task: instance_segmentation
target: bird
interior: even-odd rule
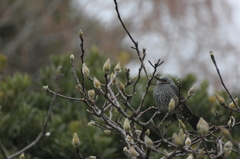
[[[157,79],[157,83],[153,90],[153,97],[156,104],[159,109],[160,112],[166,114],[168,113],[176,120],[181,119],[187,120],[188,122],[194,130],[197,130],[197,125],[200,118],[193,113],[188,106],[186,101],[184,101],[179,105],[179,97],[181,101],[182,100],[184,99],[184,97],[179,91],[179,89],[172,80],[171,78],[164,76],[159,77],[157,76],[153,76]],[[168,107],[169,103],[171,99],[174,99],[175,103],[175,109],[170,112],[169,113]]]

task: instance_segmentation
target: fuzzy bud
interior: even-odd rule
[[[90,156],[86,159],[96,159],[96,156]]]
[[[135,132],[139,135],[140,135],[142,131],[140,130],[135,130]]]
[[[145,133],[145,135],[149,136],[150,134],[150,129],[147,129]]]
[[[215,56],[214,55],[213,51],[211,51],[209,52],[211,56]]]
[[[79,92],[77,93],[81,93],[82,95],[83,91],[81,84],[77,84],[75,87],[75,89]]]
[[[127,143],[129,143],[133,141],[132,137],[128,135],[127,135],[125,139]]]
[[[219,128],[221,131],[221,133],[225,136],[223,137],[230,138],[231,138],[231,134],[230,134],[229,130],[223,127],[219,127]]]
[[[112,84],[115,85],[117,81],[115,77],[114,79],[114,74],[112,73],[110,78],[111,78],[112,81],[113,79]]]
[[[87,64],[83,63],[82,68],[82,73],[87,77],[89,77],[90,71],[86,65]]]
[[[224,98],[222,98],[219,94],[215,93],[215,98],[216,98],[218,103],[222,106],[225,106],[225,102]]]
[[[155,148],[153,146],[153,141],[146,135],[145,134],[144,140],[145,146],[150,149],[151,149]]]
[[[186,130],[186,126],[185,125],[182,121],[183,120],[179,119],[179,127],[184,130]]]
[[[225,143],[224,148],[224,155],[226,158],[229,154],[230,156],[230,154],[232,150],[233,145],[231,141],[227,141],[229,142]]]
[[[25,159],[25,157],[24,153],[21,153],[20,158],[21,159]]]
[[[73,61],[74,59],[74,55],[72,53],[70,56],[70,60]]]
[[[169,156],[169,152],[168,154],[167,150],[164,149],[163,152],[164,155],[167,159]]]
[[[103,66],[103,69],[104,73],[109,73],[111,67],[111,63],[109,57]]]
[[[233,127],[235,124],[235,118],[232,116],[230,116],[230,118],[227,124],[229,127]]]
[[[128,151],[129,151],[126,146],[123,148],[123,152],[127,155],[128,155]]]
[[[129,133],[130,133],[131,128],[128,118],[125,118],[123,127],[126,132]]]
[[[93,121],[92,121],[88,123],[88,126],[95,126],[96,123]]]
[[[189,156],[185,159],[194,159],[194,158],[193,154],[189,154]]]
[[[93,90],[89,90],[88,93],[88,97],[91,99],[89,100],[94,100],[95,95],[95,91]]]
[[[120,73],[121,71],[121,67],[120,62],[118,62],[114,69],[115,72]]]
[[[206,136],[208,134],[209,130],[209,124],[201,117],[197,125],[197,129],[198,131],[201,136]]]
[[[100,89],[101,88],[101,84],[97,78],[95,76],[93,80],[94,84],[94,87],[98,89]]]
[[[229,105],[230,108],[235,109],[236,109],[236,106],[232,101]],[[238,98],[235,98],[234,100],[237,105],[238,103]]]
[[[81,29],[79,29],[78,32],[79,37],[82,37],[83,35],[83,33]]]
[[[111,130],[104,130],[104,133],[107,134],[111,134]]]
[[[78,137],[77,133],[74,133],[72,141],[73,146],[76,148],[79,146],[80,142],[79,138]]]
[[[191,140],[188,136],[185,141],[185,145],[190,146],[191,144]]]
[[[168,106],[168,111],[170,112],[174,110],[175,108],[175,102],[173,98],[172,98],[169,103]]]
[[[196,86],[194,84],[189,90],[188,92],[188,96],[193,96],[196,92]]]
[[[139,154],[132,145],[129,150],[129,154],[131,158],[132,159],[138,159],[136,158],[140,155]]]
[[[46,90],[50,89],[48,87],[48,86],[49,85],[47,85],[42,87]]]
[[[119,80],[117,84],[119,89],[123,92],[125,92],[125,87]]]

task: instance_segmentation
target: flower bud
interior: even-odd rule
[[[50,132],[46,132],[45,135],[46,136],[50,136],[52,134]]]
[[[222,106],[225,106],[225,102],[224,98],[223,98],[219,95],[216,93],[215,94],[215,98],[216,98],[218,103]]]
[[[196,86],[194,84],[189,90],[188,92],[188,96],[193,96],[196,92]]]
[[[112,81],[113,79],[112,84],[115,85],[117,81],[115,77],[114,79],[114,74],[112,73],[110,78],[111,78]]]
[[[49,85],[47,85],[42,87],[46,90],[50,89],[48,87],[48,86]]]
[[[173,136],[173,143],[177,145],[178,147],[183,146],[184,142],[185,139],[184,134],[182,129],[181,128],[178,134],[174,133]]]
[[[210,55],[213,56],[214,55],[213,51],[210,51]]]
[[[83,35],[83,33],[81,29],[79,29],[78,32],[79,37],[82,37]]]
[[[94,100],[95,95],[95,91],[93,90],[89,90],[88,93],[88,97],[91,99],[89,100]]]
[[[120,62],[118,62],[114,69],[115,72],[120,73],[121,71],[121,67]]]
[[[82,73],[87,77],[89,77],[90,71],[86,65],[87,64],[83,63],[82,68]]]
[[[109,57],[103,66],[103,69],[104,73],[109,73],[111,67],[111,63]]]
[[[169,152],[168,154],[167,150],[164,149],[163,152],[164,155],[167,159],[169,156]]]
[[[92,121],[88,123],[88,126],[95,126],[96,123],[93,121]]]
[[[132,145],[129,150],[129,154],[131,158],[132,159],[138,159],[136,158],[140,155],[138,153]]]
[[[75,87],[75,89],[79,92],[77,93],[81,93],[82,95],[83,91],[81,84],[77,84]]]
[[[128,135],[127,135],[125,139],[127,143],[129,143],[133,141],[132,137]]]
[[[144,140],[145,146],[150,149],[151,149],[155,148],[153,146],[153,141],[146,135],[145,134]]]
[[[20,158],[21,159],[25,159],[25,157],[24,153],[21,153]]]
[[[227,124],[229,127],[233,127],[235,124],[235,118],[232,116],[230,116],[230,118]]]
[[[150,129],[147,129],[145,133],[145,135],[149,136],[150,134]]]
[[[235,109],[236,109],[236,106],[232,101],[229,105],[230,108]],[[237,105],[238,103],[238,98],[235,98],[234,100]]]
[[[139,135],[140,135],[142,131],[140,130],[136,130],[135,132]]]
[[[220,128],[222,135],[223,133],[223,136],[227,138],[231,138],[231,134],[230,134],[229,130],[223,127],[219,127],[219,130]]]
[[[200,135],[202,136],[206,136],[208,134],[209,128],[209,124],[201,117],[197,125],[197,129]]]
[[[73,146],[76,148],[78,147],[80,143],[77,133],[74,133],[72,141]]]
[[[123,92],[125,92],[125,87],[119,80],[117,84],[119,89]]]
[[[74,60],[74,55],[72,54],[71,53],[70,58],[71,61]]]
[[[185,125],[182,121],[183,120],[179,119],[179,127],[184,130],[186,130],[186,126]]]
[[[96,159],[96,156],[90,156],[86,159]]]
[[[95,76],[93,80],[94,84],[94,87],[98,89],[100,89],[101,88],[101,84],[97,78]]]
[[[123,152],[127,155],[129,150],[128,150],[126,146],[123,148]]]
[[[128,118],[125,118],[123,127],[126,132],[129,133],[130,133],[131,126],[130,125]]]
[[[175,102],[173,98],[172,98],[169,103],[168,106],[168,111],[170,112],[174,110],[175,108]]]
[[[194,159],[193,154],[189,154],[189,156],[185,159]]]
[[[204,150],[202,148],[199,152],[199,155],[196,157],[199,159],[205,159],[205,157]]]
[[[104,130],[104,133],[107,134],[111,134],[111,130]]]
[[[227,141],[229,142],[225,143],[224,148],[224,155],[226,158],[229,154],[230,156],[230,154],[232,150],[233,145],[231,141]]]
[[[190,146],[191,144],[191,140],[188,136],[187,139],[185,141],[185,145]]]

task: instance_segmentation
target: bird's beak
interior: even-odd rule
[[[162,80],[158,77],[156,76],[155,76],[153,77],[155,78],[160,81]]]
[[[160,78],[156,76],[153,77],[155,78],[160,82],[158,83],[169,84],[171,83],[167,81]]]

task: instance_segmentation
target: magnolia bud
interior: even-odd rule
[[[89,76],[90,72],[88,68],[85,63],[83,63],[82,68],[82,72],[87,78]]]
[[[194,159],[194,158],[193,154],[189,154],[189,156],[185,159]]]
[[[232,101],[229,105],[230,108],[235,109],[236,109],[236,106]],[[235,98],[234,100],[237,105],[238,103],[238,98]]]
[[[179,127],[184,130],[186,130],[186,126],[185,125],[182,121],[183,120],[179,119]]]
[[[74,60],[74,55],[72,53],[70,56],[70,60]]]
[[[173,143],[177,145],[178,147],[183,145],[184,140],[182,140],[184,139],[177,134],[175,132],[173,135]]]
[[[111,64],[109,57],[103,66],[103,69],[104,73],[108,73],[110,71],[111,65]]]
[[[164,149],[163,152],[164,155],[167,159],[169,156],[169,152],[168,154],[167,150]]]
[[[188,136],[187,139],[185,141],[185,145],[190,146],[191,144],[191,140]]]
[[[129,154],[131,158],[132,159],[138,159],[136,158],[140,155],[138,153],[132,145],[129,150]]]
[[[114,69],[115,72],[120,73],[121,71],[121,69],[120,62],[118,62]]]
[[[225,102],[224,98],[221,97],[221,96],[216,93],[215,94],[215,98],[216,98],[218,103],[223,106],[225,106]]]
[[[201,117],[197,125],[197,129],[201,136],[206,136],[208,134],[209,128],[209,124]]]
[[[133,141],[132,137],[128,135],[127,135],[125,139],[127,143],[129,143]]]
[[[188,92],[188,96],[193,96],[196,92],[196,86],[194,84],[189,90]]]
[[[118,82],[117,85],[118,83],[118,88],[123,92],[125,92],[125,87],[119,80]]]
[[[111,76],[111,80],[113,80],[112,83],[114,85],[115,85],[117,81],[115,77],[114,79],[114,74],[112,72]]]
[[[98,89],[100,89],[101,88],[101,84],[97,78],[95,76],[93,80],[94,84],[94,87]]]
[[[78,92],[79,93],[83,93],[83,92],[81,84],[77,84],[75,87],[75,88]]]
[[[96,123],[93,121],[92,121],[88,123],[88,126],[94,126]]]
[[[90,156],[86,159],[96,159],[96,156]]]
[[[210,51],[210,55],[213,56],[214,55],[213,51]]]
[[[219,127],[219,128],[221,131],[221,133],[225,136],[223,137],[230,138],[231,138],[231,134],[230,134],[229,130],[223,127]]]
[[[199,152],[199,155],[196,157],[199,159],[205,159],[205,157],[204,150],[202,148]]]
[[[48,85],[42,87],[46,90],[48,90]]]
[[[150,129],[147,129],[145,133],[145,135],[149,136],[150,134]]]
[[[80,143],[77,133],[74,133],[72,141],[73,146],[76,148],[78,147]]]
[[[175,102],[173,98],[172,98],[169,103],[168,106],[168,111],[170,112],[174,110],[175,108]]]
[[[20,158],[21,159],[25,159],[25,157],[24,153],[21,153]]]
[[[233,127],[235,124],[235,118],[232,116],[230,116],[230,118],[227,124],[229,127]]]
[[[145,146],[150,149],[151,149],[155,148],[153,146],[153,141],[146,135],[145,134],[144,140]]]
[[[232,152],[232,147],[233,145],[231,141],[228,141],[224,146],[224,155],[226,158],[229,154],[230,156],[231,150]]]
[[[89,90],[88,93],[88,97],[92,100],[94,100],[95,95],[95,91],[93,90]]]
[[[126,132],[129,133],[130,133],[131,126],[130,125],[128,118],[125,118],[123,127]]]
[[[107,134],[111,134],[111,130],[104,130],[104,133]]]
[[[79,37],[82,37],[83,35],[83,33],[81,29],[79,29],[78,32]]]
[[[123,151],[127,156],[129,149],[128,151],[127,147],[125,147],[124,146]]]

